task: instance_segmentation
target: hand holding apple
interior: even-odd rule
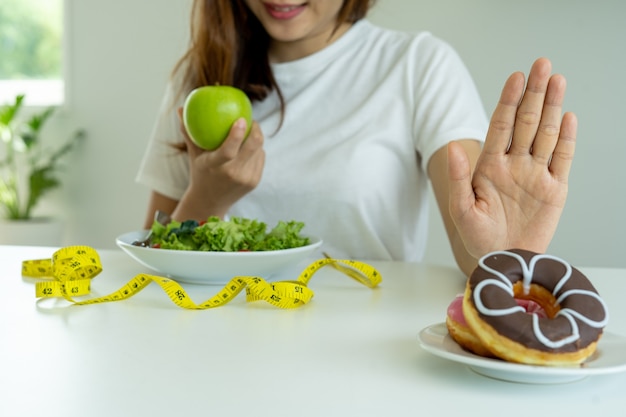
[[[252,108],[250,100],[242,90],[231,86],[215,85],[199,87],[190,92],[185,101],[183,108],[183,123],[191,140],[199,147],[211,151],[217,149],[226,138],[234,122],[242,117],[247,121],[246,138],[250,131],[252,123]]]

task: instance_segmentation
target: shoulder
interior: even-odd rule
[[[455,49],[446,41],[428,31],[421,31],[409,32],[381,27],[367,20],[363,20],[354,25],[352,52],[345,53],[350,57],[351,62],[358,62],[359,59],[383,73],[388,73],[391,68],[400,70],[401,75],[408,80],[413,80],[414,86],[421,84],[428,85],[433,77],[439,79],[453,77],[460,72],[465,71],[464,63]]]
[[[362,52],[370,54],[375,58],[390,59],[407,59],[414,63],[420,63],[425,66],[432,65],[436,66],[445,61],[458,59],[458,55],[454,49],[448,42],[428,31],[403,31],[379,26],[367,20],[363,20],[354,25],[354,39],[359,39]]]
[[[429,31],[425,30],[411,31],[405,31],[383,27],[373,23],[368,20],[363,20],[356,23],[354,29],[358,37],[371,44],[390,46],[413,47],[436,49],[446,49],[451,48],[449,44]]]

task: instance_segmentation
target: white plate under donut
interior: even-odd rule
[[[553,384],[577,381],[591,375],[595,375],[622,372],[626,371],[626,337],[610,333],[604,332],[598,344],[596,352],[581,365],[569,367],[558,367],[517,364],[479,356],[466,351],[459,346],[449,335],[445,323],[439,323],[427,327],[420,331],[418,339],[423,349],[437,356],[467,365],[475,372],[481,375],[500,380],[522,383],[537,384]]]

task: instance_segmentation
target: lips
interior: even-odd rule
[[[305,8],[307,4],[286,4],[264,3],[269,15],[276,19],[282,20],[286,20],[291,19],[295,17],[301,13]]]

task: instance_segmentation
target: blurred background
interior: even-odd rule
[[[488,113],[492,113],[504,81],[511,72],[519,70],[527,72],[536,57],[545,56],[552,60],[554,71],[564,74],[569,82],[565,108],[578,113],[579,135],[568,203],[550,252],[580,266],[625,267],[626,203],[625,167],[626,141],[623,125],[626,91],[623,73],[626,61],[623,43],[626,38],[626,2],[619,0],[584,1],[580,0],[529,0],[522,2],[510,0],[440,0],[434,1],[398,0],[379,0],[368,18],[383,26],[408,31],[429,31],[449,42],[459,53],[472,73]],[[46,129],[51,136],[62,136],[71,129],[84,128],[88,139],[67,159],[62,188],[53,191],[37,209],[36,214],[58,216],[65,224],[63,244],[83,244],[103,248],[114,248],[116,235],[142,228],[149,191],[133,181],[153,126],[169,72],[187,45],[190,0],[60,0],[65,8],[64,51],[65,102]],[[430,240],[426,260],[444,264],[454,264],[436,207],[433,202]]]

